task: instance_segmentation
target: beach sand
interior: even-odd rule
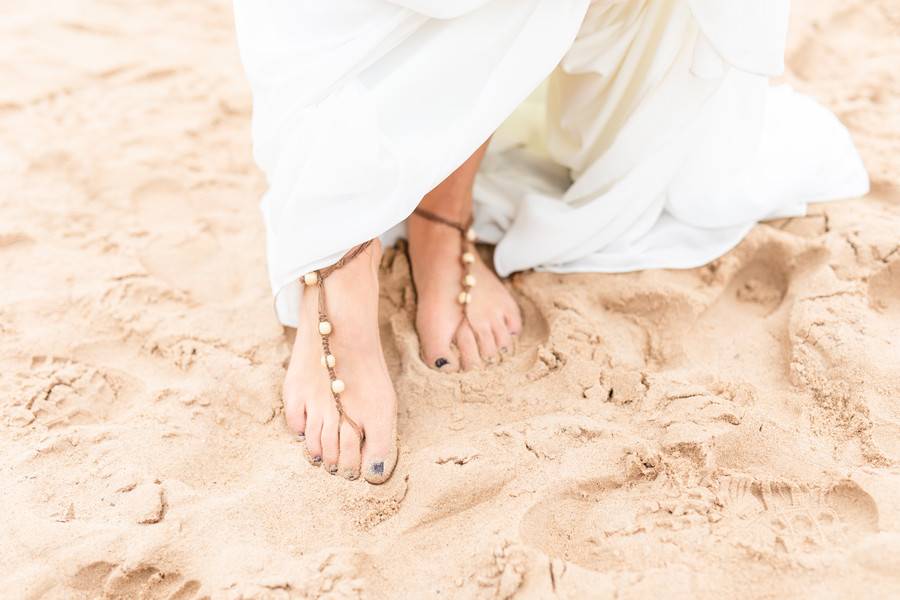
[[[432,372],[418,359],[408,261],[402,250],[388,250],[383,261],[381,326],[399,395],[400,464],[385,486],[351,483],[309,466],[283,420],[279,391],[290,349],[286,333],[274,318],[264,265],[264,239],[257,204],[265,183],[252,162],[249,134],[250,99],[233,38],[230,3],[223,0],[135,2],[96,0],[5,2],[0,23],[0,596],[11,598],[783,598],[896,597],[900,594],[900,29],[900,9],[894,0],[803,0],[795,4],[786,80],[829,106],[850,127],[873,178],[869,197],[813,207],[808,217],[761,224],[737,249],[702,269],[611,275],[518,274],[509,282],[525,310],[527,326],[516,355],[490,370],[456,376]]]

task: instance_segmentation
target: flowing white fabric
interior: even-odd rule
[[[269,270],[280,321],[295,325],[299,298],[297,276],[335,261],[353,245],[383,234],[402,223],[424,196],[497,131],[476,182],[476,228],[481,238],[496,243],[495,265],[502,276],[523,269],[612,272],[652,268],[685,268],[705,264],[734,246],[759,219],[804,214],[806,203],[863,195],[868,189],[868,177],[846,129],[825,108],[785,87],[770,87],[768,78],[782,72],[789,0],[289,0],[234,0],[242,57],[254,95],[254,153],[270,184],[261,206],[267,230]]]

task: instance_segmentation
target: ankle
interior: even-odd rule
[[[420,202],[417,208],[427,211],[454,222],[465,222],[470,218],[473,208],[472,186],[462,187],[458,185],[440,187],[426,195]]]

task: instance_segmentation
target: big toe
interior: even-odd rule
[[[430,318],[426,320],[420,320],[417,324],[423,359],[429,367],[437,369],[443,372],[454,372],[459,370],[458,359],[452,349],[453,327],[448,325],[446,321],[436,322]]]
[[[368,483],[379,484],[386,482],[392,474],[396,465],[398,452],[397,447],[395,429],[391,428],[367,430],[363,446],[362,463],[363,476]]]

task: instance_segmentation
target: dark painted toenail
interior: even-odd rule
[[[337,473],[338,469],[337,465],[333,465],[327,468],[328,472],[332,475],[334,475]]]
[[[322,459],[321,456],[316,456],[312,457],[312,462],[314,465],[318,465],[322,463]]]
[[[305,434],[301,433],[297,435],[298,439],[298,440],[302,442],[305,441]]]
[[[371,473],[377,475],[382,475],[384,472],[384,462],[378,462],[372,464],[370,468]]]
[[[438,358],[435,362],[435,366],[438,368],[442,368],[443,367],[450,363],[447,359],[443,358]]]

